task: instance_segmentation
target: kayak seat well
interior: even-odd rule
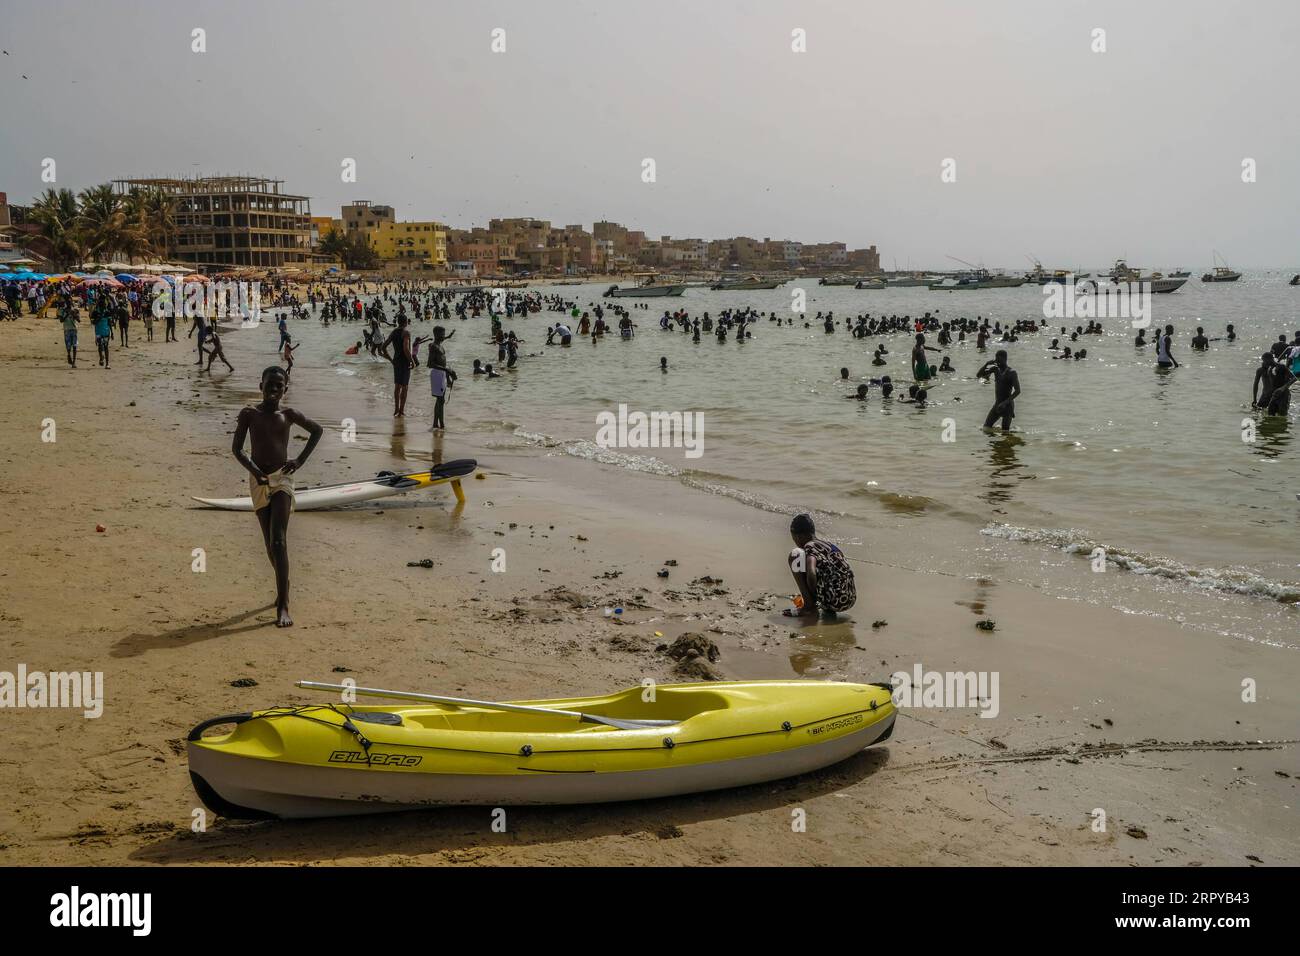
[[[655,701],[642,701],[643,688],[634,688],[610,697],[535,702],[561,709],[579,711],[590,715],[630,720],[643,719],[685,721],[697,715],[730,707],[734,701],[713,691],[684,688],[661,687],[656,689]],[[602,732],[614,729],[604,725],[581,722],[570,716],[519,713],[464,707],[437,706],[404,712],[405,723],[427,729],[510,733]]]

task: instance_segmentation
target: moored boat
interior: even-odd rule
[[[681,284],[646,284],[632,287],[621,287],[617,285],[610,286],[603,295],[606,297],[653,297],[680,296],[684,293],[686,286]]]
[[[1213,270],[1202,275],[1202,282],[1233,282],[1241,279],[1241,273],[1231,269],[1215,249],[1213,252],[1215,263]]]
[[[1014,288],[1024,285],[1027,280],[1025,276],[1013,276],[994,274],[984,269],[976,269],[971,272],[928,284],[928,288],[933,291],[978,290],[1000,288]]]
[[[785,279],[765,279],[758,276],[750,276],[746,278],[731,280],[724,278],[710,286],[710,289],[717,291],[742,291],[775,289],[789,281]]]
[[[1109,288],[1117,288],[1127,292],[1146,290],[1158,294],[1167,294],[1179,290],[1188,280],[1184,277],[1177,278],[1164,276],[1157,271],[1143,276],[1140,270],[1130,267],[1123,258],[1116,260],[1115,264],[1108,276],[1111,281]],[[1107,288],[1095,279],[1078,283],[1078,288],[1085,291],[1089,289],[1096,290]]]
[[[187,742],[191,780],[201,800],[212,811],[231,818],[298,818],[362,814],[446,805],[580,804],[662,797],[748,785],[806,773],[835,763],[890,737],[897,713],[889,685],[779,680],[658,685],[649,703],[641,686],[605,696],[497,704],[448,698],[415,706],[299,705],[213,718],[193,728]],[[355,688],[356,694],[410,698],[424,696]],[[233,724],[228,733],[205,738],[205,730]]]

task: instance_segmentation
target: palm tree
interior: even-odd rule
[[[123,200],[130,221],[135,224],[142,236],[144,244],[149,252],[160,258],[166,257],[176,232],[175,199],[157,186],[132,189]]]
[[[92,186],[82,190],[78,198],[79,213],[78,218],[85,232],[90,254],[101,260],[107,259],[124,246],[132,244],[127,236],[131,231],[120,194],[114,193],[112,183],[106,182],[99,186]]]
[[[30,219],[40,227],[40,235],[48,245],[49,256],[58,268],[65,268],[79,263],[86,253],[86,242],[81,228],[76,197],[70,189],[49,189],[31,206]]]

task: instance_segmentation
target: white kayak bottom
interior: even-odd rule
[[[857,732],[816,744],[738,759],[662,769],[615,772],[577,772],[498,775],[425,773],[314,766],[237,756],[189,744],[189,768],[198,794],[213,811],[229,816],[267,816],[286,819],[326,817],[393,812],[433,806],[506,806],[584,804],[658,798],[750,785],[804,774],[837,763],[890,735],[897,712]]]

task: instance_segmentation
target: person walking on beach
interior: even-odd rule
[[[1021,390],[1017,372],[1008,366],[1008,356],[1006,350],[997,350],[994,359],[986,363],[977,373],[977,378],[986,379],[992,374],[995,384],[995,401],[984,421],[984,428],[992,428],[996,420],[1001,419],[1001,429],[1005,432],[1010,430],[1010,424],[1015,415],[1014,401],[1020,395]]]
[[[394,386],[394,417],[403,417],[409,383],[411,368],[415,364],[411,351],[411,340],[407,326],[409,319],[404,315],[400,315],[397,320],[397,326],[380,347],[380,351],[393,364]]]
[[[853,571],[842,551],[835,545],[817,538],[814,522],[809,514],[799,514],[792,520],[790,531],[795,547],[789,552],[788,563],[800,592],[802,603],[799,607],[785,609],[783,615],[793,617],[833,617],[852,608],[856,601],[856,591]]]
[[[293,625],[288,609],[289,571],[287,547],[287,529],[294,502],[294,474],[309,458],[324,432],[321,426],[294,409],[280,406],[288,381],[285,371],[276,365],[263,370],[260,386],[263,398],[258,405],[246,407],[240,411],[232,446],[233,454],[250,474],[250,493],[261,528],[268,557],[274,569],[276,582],[276,627],[288,627]],[[291,428],[295,425],[309,432],[308,442],[296,459],[288,459],[288,450]],[[251,437],[251,456],[244,453],[244,442]]]
[[[163,314],[165,319],[165,342],[178,342],[176,335],[176,315],[167,298],[167,292],[159,291],[155,296],[153,310],[155,314]]]
[[[208,332],[206,320],[202,314],[196,313],[192,318],[192,324],[187,337],[188,338],[198,331],[197,346],[198,360],[195,364],[202,366],[203,364],[205,353],[204,345]]]
[[[233,367],[225,356],[222,347],[220,337],[214,328],[209,338],[211,347],[208,352],[208,358],[207,371],[211,372],[212,367],[215,360],[220,359],[232,373],[234,371]],[[290,365],[292,361],[290,357]]]
[[[111,314],[107,307],[107,303],[101,300],[95,303],[92,322],[94,328],[99,364],[105,368],[110,368],[109,356],[112,334]]]
[[[293,353],[300,346],[292,344],[291,337],[286,337],[284,343],[282,357],[286,364],[284,370],[286,385],[291,378],[291,374],[294,363]]]
[[[59,314],[63,330],[65,349],[67,353],[67,359],[69,366],[75,369],[78,344],[78,328],[79,320],[76,308],[69,297],[65,297],[60,301]]]

